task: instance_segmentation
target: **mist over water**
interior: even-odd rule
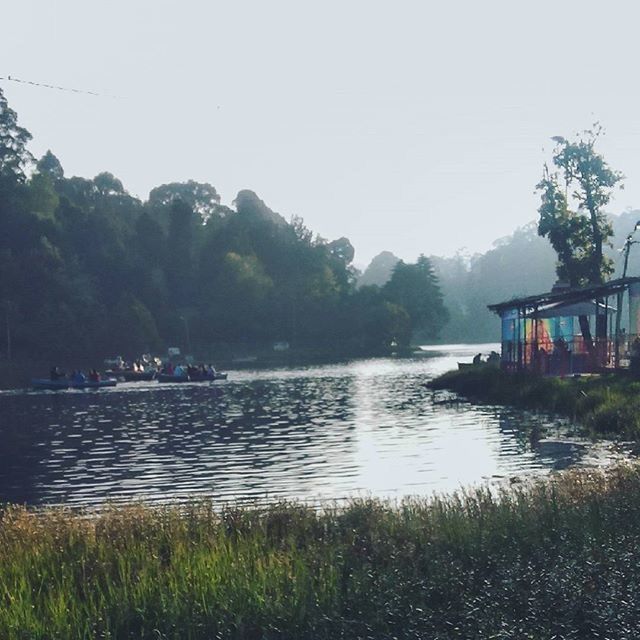
[[[545,442],[532,448],[524,426],[553,426],[553,420],[511,409],[475,406],[426,389],[426,381],[480,351],[489,351],[490,346],[437,347],[412,359],[371,359],[323,366],[231,372],[229,381],[215,384],[186,384],[128,383],[95,392],[6,392],[1,394],[0,501],[36,504],[57,503],[86,506],[140,499],[150,502],[182,501],[201,496],[223,501],[279,499],[285,498],[317,502],[359,495],[397,497],[453,490],[476,482],[558,469],[580,463],[589,456],[589,447],[578,443]]]

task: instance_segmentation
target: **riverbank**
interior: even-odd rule
[[[593,436],[618,436],[626,439],[640,440],[640,383],[627,376],[616,374],[563,378],[538,376],[526,373],[508,374],[496,367],[478,366],[456,371],[450,371],[428,382],[429,388],[436,390],[451,390],[471,400],[486,403],[508,405],[562,415],[580,423],[586,432]]]
[[[640,543],[640,466],[620,466],[604,472],[575,471],[529,485],[491,492],[487,487],[440,499],[406,501],[396,506],[365,500],[320,512],[300,505],[280,504],[264,509],[228,508],[218,513],[210,503],[158,508],[140,506],[112,507],[93,517],[67,510],[31,511],[22,507],[6,507],[0,514],[0,635],[4,640],[106,638],[202,639],[207,638],[469,638],[473,637],[532,638],[638,637],[640,623],[636,594],[640,573],[635,553]]]

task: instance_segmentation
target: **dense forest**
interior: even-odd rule
[[[533,222],[498,240],[488,252],[471,255],[460,253],[452,257],[429,256],[429,260],[434,269],[441,287],[449,319],[439,334],[439,341],[445,343],[498,341],[500,337],[500,324],[498,318],[487,309],[487,304],[503,301],[515,297],[548,291],[557,279],[556,269],[557,257],[548,240],[539,236],[537,230],[537,223]],[[608,216],[613,231],[612,246],[605,246],[605,255],[612,260],[617,278],[621,275],[623,258],[621,252],[625,239],[640,219],[640,210],[627,210],[621,214]],[[360,277],[358,282],[383,286],[390,278],[399,259],[387,250],[375,257]],[[640,249],[630,251],[628,275],[635,276],[640,275]]]
[[[412,343],[493,341],[499,339],[499,323],[485,305],[516,296],[549,290],[556,278],[557,257],[548,240],[539,236],[534,222],[497,242],[484,254],[419,257],[415,263],[405,263],[388,251],[380,253],[361,275],[353,266],[354,248],[346,237],[328,241],[312,233],[298,216],[288,220],[270,209],[253,191],[241,191],[230,206],[223,204],[215,186],[192,181],[159,185],[144,202],[128,193],[121,181],[107,171],[90,179],[66,176],[62,165],[50,151],[37,161],[29,152],[30,133],[20,125],[0,89],[0,307],[3,330],[0,345],[0,358],[49,359],[100,358],[121,354],[130,358],[145,352],[164,353],[170,345],[203,358],[223,358],[271,352],[275,343],[290,345],[290,352],[330,355],[370,355],[406,348]],[[640,217],[640,211],[610,217],[614,244],[604,249],[620,274],[622,243]],[[631,251],[628,275],[640,274],[640,252]]]
[[[117,177],[105,171],[92,179],[66,176],[62,165],[51,151],[36,161],[27,150],[31,134],[19,124],[0,89],[0,301],[6,338],[0,341],[0,354],[10,358],[102,358],[119,354],[132,358],[144,352],[162,353],[171,345],[202,358],[243,355],[270,348],[276,343],[288,343],[292,349],[356,355],[382,353],[408,346],[414,334],[433,340],[448,319],[439,285],[429,260],[422,255],[414,264],[398,263],[384,286],[357,286],[353,245],[344,237],[330,242],[312,233],[297,216],[287,221],[248,190],[239,192],[231,207],[223,204],[214,185],[193,182],[165,184],[152,189],[146,202],[131,196]]]

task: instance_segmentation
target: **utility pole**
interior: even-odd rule
[[[620,360],[620,345],[621,319],[624,291],[624,283],[623,288],[618,292],[617,297],[616,323],[615,332],[615,369],[619,368]],[[624,259],[622,277],[623,281],[626,276],[628,265],[629,255],[631,246],[639,242],[632,239],[633,235],[640,226],[640,220],[635,225],[633,231],[629,233],[626,239],[622,250],[624,253]]]

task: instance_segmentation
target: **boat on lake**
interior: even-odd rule
[[[213,374],[206,372],[191,372],[193,373],[179,375],[163,373],[158,373],[156,377],[159,383],[173,383],[196,382],[213,382],[217,380],[226,380],[229,374],[217,372]]]
[[[188,375],[190,381],[195,382],[202,382],[220,380],[226,380],[228,376],[228,373],[223,373],[217,372],[214,374],[207,372],[204,373],[200,372],[195,372]]]
[[[156,377],[159,383],[174,383],[189,382],[189,378],[187,374],[177,375],[165,373],[158,373]]]
[[[109,378],[100,380],[94,380],[76,381],[66,378],[53,379],[43,378],[31,379],[31,385],[34,390],[56,390],[77,389],[96,389],[108,387],[115,387],[117,384],[117,380],[113,378]]]
[[[112,374],[122,378],[125,382],[140,381],[150,381],[156,378],[157,372],[155,369],[142,371],[128,370],[114,371]]]

